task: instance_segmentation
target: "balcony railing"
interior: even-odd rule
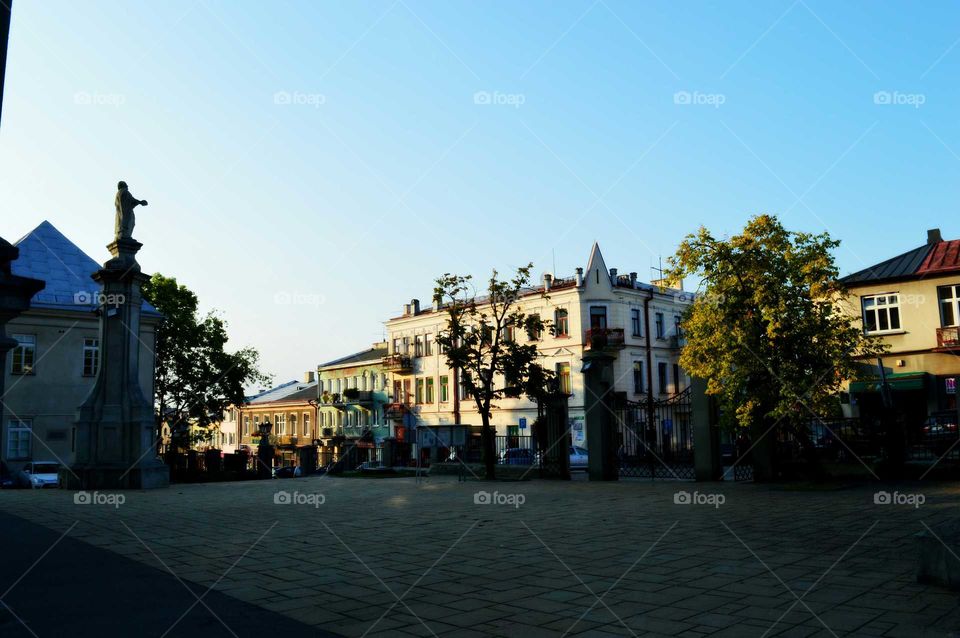
[[[937,343],[939,348],[960,348],[960,327],[955,326],[953,327],[947,327],[937,328]]]
[[[348,389],[342,393],[337,393],[325,394],[321,396],[320,403],[323,405],[333,406],[351,404],[367,404],[373,402],[373,391],[367,390],[359,390],[353,391]]]
[[[412,371],[412,360],[410,356],[401,354],[391,354],[383,359],[383,366],[386,371],[393,372],[403,373]]]
[[[404,414],[408,411],[408,406],[402,403],[396,402],[385,405],[384,414],[387,419],[402,419]]]
[[[625,348],[624,330],[617,328],[591,328],[586,331],[585,336],[585,350],[618,349]]]

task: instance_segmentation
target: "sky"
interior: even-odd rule
[[[119,179],[150,206],[138,210],[135,237],[145,244],[138,257],[144,271],[174,276],[227,320],[233,347],[254,346],[277,381],[297,378],[317,364],[366,348],[384,336],[384,323],[414,297],[429,303],[434,278],[447,272],[485,276],[533,261],[535,273],[569,274],[586,262],[592,242],[598,240],[608,265],[648,281],[685,236],[705,224],[717,237],[736,233],[756,213],[776,213],[791,231],[828,232],[842,244],[835,254],[842,273],[855,271],[924,243],[927,228],[940,227],[945,238],[960,237],[956,208],[960,179],[960,82],[960,6],[951,2],[845,2],[798,0],[692,2],[388,0],[345,2],[245,2],[190,0],[155,3],[15,0],[0,135],[0,233],[13,242],[46,218],[100,263],[113,233],[113,197]]]

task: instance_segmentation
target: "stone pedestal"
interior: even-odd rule
[[[698,378],[691,378],[691,405],[693,413],[693,443],[695,474],[697,481],[718,481],[723,479],[723,473],[720,443],[720,431],[711,408],[710,400],[706,393],[706,381]]]
[[[616,358],[603,350],[586,352],[582,357],[585,388],[585,423],[589,450],[588,463],[589,480],[604,481],[619,480],[619,471],[617,457],[617,434],[612,406],[613,370],[612,363]]]
[[[94,387],[78,411],[76,421],[76,464],[69,470],[61,469],[61,484],[69,489],[145,489],[167,487],[169,483],[169,468],[157,457],[155,442],[156,431],[152,403],[139,384],[140,354],[141,286],[149,278],[142,274],[135,257],[142,244],[132,239],[120,239],[107,246],[113,256],[93,277],[103,288],[98,307],[99,316],[100,364]]]
[[[960,550],[960,521],[952,519],[932,527],[933,532],[925,530],[917,534],[919,549],[919,557],[917,578],[918,582],[936,584],[955,591],[960,590],[960,561],[956,558]]]

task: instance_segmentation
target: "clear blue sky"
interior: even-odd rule
[[[115,183],[122,178],[151,205],[137,216],[143,268],[175,276],[228,319],[234,345],[255,345],[278,380],[298,376],[318,363],[365,347],[382,335],[382,322],[413,297],[429,300],[433,277],[448,271],[483,274],[533,260],[538,273],[555,268],[562,275],[585,263],[592,240],[599,240],[608,264],[650,279],[650,267],[702,223],[721,235],[737,231],[751,213],[775,212],[794,230],[829,231],[844,242],[836,257],[846,273],[921,244],[927,227],[940,226],[945,237],[960,237],[957,215],[960,163],[958,4],[950,2],[897,3],[776,0],[768,2],[486,2],[394,0],[363,2],[68,2],[16,0],[13,17],[0,148],[2,235],[13,240],[47,218],[100,262],[112,232]],[[874,95],[883,91],[897,104],[877,104]]]

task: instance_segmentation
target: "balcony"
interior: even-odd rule
[[[960,327],[955,326],[951,327],[936,328],[937,338],[937,347],[945,349],[960,349]]]
[[[385,418],[392,420],[400,420],[408,411],[408,406],[402,403],[389,403],[384,408],[384,412]]]
[[[383,359],[383,366],[386,371],[397,373],[407,373],[412,372],[413,366],[411,356],[400,354],[391,354]]]
[[[373,401],[373,391],[363,390],[348,389],[341,393],[331,393],[322,395],[320,399],[320,404],[326,406],[343,406],[351,404],[370,405]]]
[[[681,348],[685,347],[687,342],[686,335],[682,333],[670,336],[669,343],[671,348]]]
[[[625,345],[624,330],[617,328],[592,328],[586,331],[584,343],[585,350],[591,351],[613,349],[623,349]]]

